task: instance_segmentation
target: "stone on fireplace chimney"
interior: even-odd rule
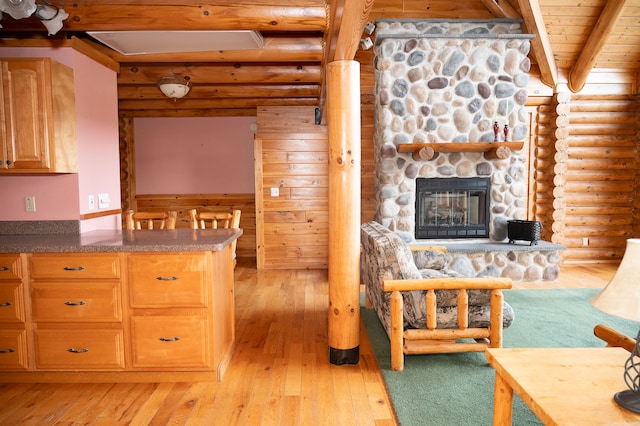
[[[476,152],[437,153],[430,161],[415,160],[410,154],[396,152],[399,143],[494,142],[493,123],[497,120],[501,127],[508,124],[510,140],[521,141],[528,135],[528,114],[526,110],[530,40],[533,36],[520,33],[521,21],[508,19],[488,20],[403,20],[381,19],[376,21],[375,61],[376,75],[376,93],[374,145],[379,156],[376,160],[375,182],[380,191],[376,199],[376,220],[398,233],[408,242],[415,241],[415,182],[417,178],[449,177],[491,177],[490,239],[498,242],[507,238],[506,225],[509,219],[525,219],[526,181],[525,157],[523,153],[513,152],[509,158],[489,160]]]

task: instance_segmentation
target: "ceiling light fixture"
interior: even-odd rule
[[[182,78],[171,76],[167,77],[162,77],[157,81],[157,85],[164,95],[168,97],[173,99],[174,101],[185,96],[189,93],[191,85],[189,76]]]
[[[54,5],[48,0],[0,0],[0,11],[8,15],[17,20],[33,16],[41,20],[43,24],[48,30],[48,35],[55,35],[63,26],[62,21],[69,17],[68,13]]]

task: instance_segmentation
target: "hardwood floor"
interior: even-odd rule
[[[236,269],[236,332],[237,348],[223,381],[219,383],[203,382],[195,383],[43,384],[0,384],[0,425],[183,425],[187,424],[198,425],[375,425],[397,424],[376,360],[365,332],[361,333],[360,362],[357,366],[333,366],[327,362],[327,273],[323,270],[287,270],[257,271],[253,265],[240,261]],[[571,287],[603,287],[615,273],[616,265],[573,265],[562,268],[560,279],[553,282],[517,283],[513,288],[524,289]]]

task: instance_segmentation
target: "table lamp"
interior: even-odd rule
[[[634,321],[640,321],[640,238],[628,239],[626,249],[622,260],[614,276],[604,289],[591,300],[592,306],[608,314]],[[616,393],[613,398],[621,407],[636,413],[640,413],[640,359],[638,355],[640,351],[639,345],[640,335],[639,331],[634,348],[629,358],[625,363],[624,379],[629,389]]]

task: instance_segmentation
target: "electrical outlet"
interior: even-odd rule
[[[91,210],[95,209],[95,196],[92,194],[88,196],[88,206],[89,210]]]
[[[35,197],[36,196],[27,196],[29,197],[25,197],[25,208],[26,212],[36,212]]]
[[[583,247],[585,247],[589,246],[589,238],[587,237],[583,237],[582,242]]]
[[[270,195],[273,197],[278,197],[279,195],[279,188],[277,187],[272,187],[270,190]]]

